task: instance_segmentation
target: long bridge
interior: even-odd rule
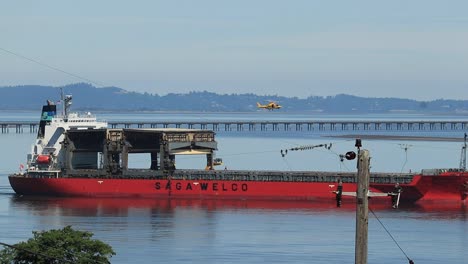
[[[312,131],[335,132],[366,131],[370,132],[387,131],[404,131],[447,132],[468,131],[468,119],[466,120],[421,120],[417,121],[409,120],[386,120],[382,121],[378,120],[318,120],[314,121],[298,120],[285,120],[235,121],[231,120],[225,121],[220,120],[212,121],[108,121],[108,128],[177,128],[200,129],[206,129],[215,131],[234,132],[244,132],[267,131],[300,132]],[[25,132],[36,133],[38,128],[38,122],[28,121],[0,121],[1,133],[3,134],[11,132],[21,133]]]

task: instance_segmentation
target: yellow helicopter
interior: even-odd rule
[[[282,108],[282,106],[277,103],[273,101],[269,101],[269,103],[265,104],[259,104],[261,103],[257,102],[257,108],[265,109],[269,110],[273,110]]]

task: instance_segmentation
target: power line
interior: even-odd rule
[[[390,237],[400,250],[405,256],[409,262],[414,264],[414,261],[410,259],[403,249],[401,247],[396,240],[392,235],[381,221],[379,218],[369,206],[369,209],[374,216],[380,224]]]
[[[4,48],[0,47],[0,51],[1,50],[17,57],[24,59],[42,66],[51,69],[65,74],[73,77],[102,87],[104,85],[100,83],[81,76],[75,74],[61,69],[56,67],[54,67],[34,59],[25,56],[15,52],[8,50]]]
[[[406,166],[408,159],[408,149],[414,145],[406,144],[399,144],[401,148],[405,151],[405,160],[403,165],[402,166],[400,174],[401,173],[402,173],[405,166]]]

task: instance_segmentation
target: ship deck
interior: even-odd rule
[[[253,170],[205,170],[179,169],[172,171],[158,171],[146,169],[130,169],[111,176],[105,170],[99,170],[87,169],[85,170],[76,170],[70,171],[65,175],[61,175],[58,177],[79,178],[105,178],[128,179],[169,179],[204,180],[246,181],[285,182],[328,182],[332,183],[340,180],[345,183],[357,183],[356,172],[338,172],[316,171],[275,171]],[[374,172],[370,176],[370,182],[374,183],[389,184],[397,182],[405,184],[409,184],[413,179],[416,174],[412,173],[396,173]],[[30,176],[35,177],[32,172]],[[42,178],[45,175],[41,174]]]

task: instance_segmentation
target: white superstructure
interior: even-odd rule
[[[35,143],[32,147],[31,153],[28,156],[27,165],[27,171],[50,170],[62,168],[64,154],[61,149],[61,144],[64,138],[64,132],[65,132],[71,129],[96,129],[107,128],[107,122],[103,121],[97,121],[96,117],[89,112],[82,114],[68,112],[71,105],[72,97],[68,95],[64,98],[62,95],[63,110],[61,115],[58,115],[54,112],[42,113],[41,122],[45,121],[42,129],[40,124],[40,126],[38,135]],[[56,108],[52,102],[48,101],[48,107],[52,106]]]

